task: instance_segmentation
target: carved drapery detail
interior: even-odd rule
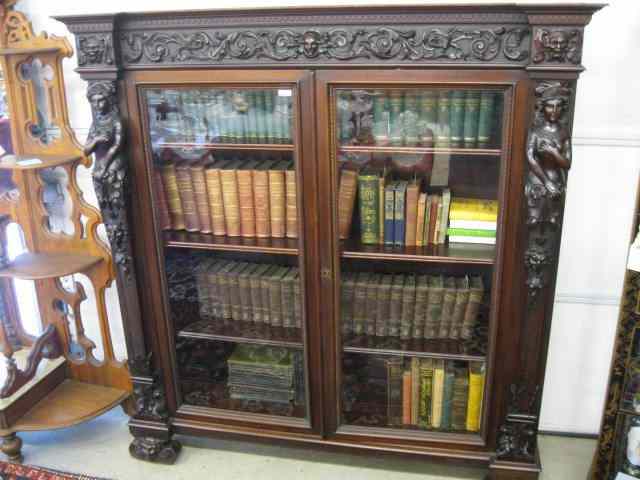
[[[177,458],[178,454],[181,449],[181,445],[178,441],[170,439],[168,440],[152,437],[136,437],[130,445],[129,450],[131,455],[135,458],[146,461],[167,464],[173,464]]]
[[[499,427],[496,454],[496,458],[501,460],[522,461],[532,464],[535,460],[537,429],[538,418],[537,414],[540,396],[540,386],[536,386],[533,390],[528,390],[526,382],[510,384],[510,397],[507,416],[504,423]]]
[[[259,31],[214,31],[131,33],[123,33],[120,42],[125,63],[193,63],[231,60],[236,61],[263,59],[275,61],[316,60],[349,61],[360,59],[411,61],[444,60],[458,62],[485,62],[494,61],[516,62],[524,60],[530,55],[523,40],[530,34],[527,28],[464,28],[455,26],[429,29],[403,29],[384,27],[352,27],[305,30],[295,28]]]
[[[540,28],[535,31],[533,44],[534,50],[533,62],[537,64],[545,62],[548,63],[569,63],[577,65],[581,62],[582,38],[582,32],[578,29],[551,29]]]
[[[106,65],[110,66],[114,64],[114,54],[112,38],[111,34],[93,34],[78,36],[77,40],[78,52],[78,64],[80,67],[101,65]]]
[[[128,281],[130,279],[132,259],[130,240],[130,228],[127,216],[127,205],[129,194],[128,164],[123,151],[124,131],[118,107],[115,81],[94,81],[89,84],[87,96],[92,108],[93,120],[84,150],[85,155],[95,154],[95,162],[93,172],[93,180],[94,186],[113,254],[114,262]]]
[[[524,190],[527,206],[527,246],[524,256],[524,261],[527,272],[526,281],[529,305],[533,306],[549,282],[549,266],[554,265],[556,260],[568,171],[571,165],[571,141],[568,123],[567,107],[573,91],[566,82],[552,81],[541,81],[536,88],[536,110],[533,124],[529,132],[527,143],[527,159],[529,167]]]

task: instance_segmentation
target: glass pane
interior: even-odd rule
[[[503,91],[478,88],[397,88],[341,89],[333,90],[337,207],[341,273],[340,296],[340,329],[342,337],[341,384],[342,398],[341,423],[350,425],[477,433],[481,426],[493,266],[498,228],[499,182],[501,163]]]
[[[292,127],[294,90],[277,86],[270,89],[233,89],[213,88],[145,90],[153,163],[153,179],[156,219],[163,233],[170,314],[177,334],[176,347],[180,389],[183,402],[190,405],[300,418],[307,418],[307,408],[302,277],[298,261],[298,208],[296,166]]]

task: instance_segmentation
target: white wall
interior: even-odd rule
[[[543,430],[589,433],[598,432],[605,391],[625,265],[627,241],[630,233],[636,186],[640,168],[640,84],[634,76],[638,73],[635,31],[640,31],[640,2],[625,0],[610,0],[610,6],[596,15],[587,30],[583,60],[588,69],[581,77],[576,106],[576,120],[574,128],[574,161],[567,196],[565,222],[541,424]],[[112,0],[108,2],[83,2],[76,0],[25,0],[18,5],[33,21],[35,29],[71,37],[62,24],[50,19],[51,15],[175,9],[177,5],[173,0]],[[76,57],[66,62],[66,83],[72,125],[83,138],[90,124],[90,110],[84,98],[85,85],[75,72]],[[266,0],[219,0],[214,4],[204,0],[180,0],[179,9],[274,6]],[[388,0],[294,1],[278,1],[279,6],[293,5],[388,4]],[[579,0],[564,3],[585,3]]]

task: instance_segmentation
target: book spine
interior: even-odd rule
[[[361,234],[361,242],[364,244],[377,244],[379,237],[379,222],[378,218],[379,212],[378,189],[379,191],[378,177],[375,175],[358,175],[358,188]]]
[[[292,97],[284,97],[283,105],[285,114],[284,121],[284,144],[293,144],[293,128],[292,121],[293,123],[292,106]]]
[[[428,291],[427,276],[419,276],[416,285],[416,291],[414,313],[413,323],[412,338],[417,339],[423,339],[424,337],[425,323],[428,300]]]
[[[493,221],[460,220],[450,220],[449,224],[449,228],[461,229],[480,230],[497,230],[497,222]]]
[[[354,209],[355,203],[358,179],[356,172],[351,170],[343,169],[340,178],[338,206],[339,238],[346,239],[349,237]]]
[[[479,431],[480,427],[480,421],[482,405],[482,400],[484,388],[484,380],[485,376],[481,366],[470,364],[469,369],[469,387],[466,426],[466,430],[473,432]]]
[[[367,310],[366,311],[367,294],[368,274],[359,273],[356,280],[354,297],[353,318],[353,333],[356,335],[362,335],[365,331],[365,325]]]
[[[283,278],[281,282],[281,291],[282,313],[282,326],[286,328],[291,328],[295,326],[294,311],[294,280],[292,272],[290,270]]]
[[[221,300],[221,317],[225,319],[232,319],[231,298],[229,286],[229,271],[232,265],[227,265],[218,275],[218,286],[220,294]]]
[[[298,238],[297,200],[296,173],[293,169],[285,170],[286,192],[286,237],[291,238]]]
[[[226,229],[224,211],[222,190],[220,176],[220,169],[211,169],[205,170],[205,175],[207,186],[207,191],[209,207],[211,218],[212,235],[226,235]]]
[[[351,118],[352,113],[351,108],[351,94],[343,91],[337,94],[338,118],[338,131],[340,143],[343,144],[350,144],[352,135]]]
[[[437,131],[437,118],[438,110],[437,97],[434,91],[427,91],[422,91],[420,98],[420,117],[422,134],[421,135],[421,143],[423,147],[433,147],[435,140],[435,131]]]
[[[191,176],[191,172],[189,167],[185,165],[176,167],[176,176],[178,189],[182,206],[184,212],[185,228],[187,231],[196,232],[200,230],[200,226],[198,214],[196,206],[193,181]]]
[[[264,273],[261,279],[261,298],[262,314],[261,316],[262,322],[268,325],[271,325],[271,306],[270,302],[271,296],[270,286],[271,282],[271,275],[273,272],[273,267]]]
[[[204,318],[210,316],[212,313],[210,306],[210,292],[206,270],[204,265],[201,264],[195,272],[196,288],[198,297],[199,311],[200,316]]]
[[[384,244],[388,246],[394,246],[394,234],[395,226],[394,228],[395,206],[395,187],[393,183],[386,184],[384,196]]]
[[[282,299],[282,271],[278,270],[275,274],[271,276],[269,284],[270,300],[269,299],[270,311],[270,325],[274,327],[278,327],[282,326],[282,314],[283,310]]]
[[[269,200],[270,209],[271,236],[278,238],[285,238],[285,232],[285,175],[283,170],[268,170],[270,201]]]
[[[280,144],[284,143],[284,121],[285,121],[283,113],[282,97],[278,96],[274,91],[273,99],[274,107],[274,112],[273,116],[274,122],[274,143]]]
[[[384,275],[381,280],[378,286],[376,315],[377,313],[376,322],[376,328],[375,335],[379,337],[385,337],[388,333],[388,322],[390,314],[391,285],[392,277],[389,275]]]
[[[386,179],[384,173],[379,179],[378,186],[378,223],[379,221],[378,230],[378,244],[383,246],[384,242],[384,230],[385,214],[384,216],[385,208],[385,185]]]
[[[405,93],[405,102],[403,116],[403,137],[404,145],[410,147],[414,147],[418,145],[421,133],[419,124],[418,105],[419,102],[418,95],[415,91],[410,90]]]
[[[240,303],[240,320],[247,322],[252,322],[252,301],[251,294],[250,277],[254,269],[255,271],[255,265],[251,265],[244,269],[242,273],[238,277],[238,283]]]
[[[252,174],[255,214],[255,227],[256,237],[265,238],[271,236],[270,215],[269,192],[269,185],[268,172],[265,170],[253,170]]]
[[[415,276],[411,275],[407,275],[405,281],[402,293],[402,305],[401,324],[400,337],[403,341],[412,338],[413,327],[413,323],[415,312],[416,295],[415,288]]]
[[[469,300],[469,291],[468,278],[464,278],[462,279],[458,279],[456,292],[456,296],[449,336],[450,339],[456,340],[461,338],[461,332],[465,313]]]
[[[293,290],[294,298],[294,324],[295,328],[302,328],[302,323],[303,319],[302,312],[302,307],[301,284],[301,279],[299,271],[295,278],[294,285],[294,292]]]
[[[158,169],[154,169],[153,175],[155,195],[157,205],[158,219],[159,225],[162,230],[166,230],[172,228],[168,205],[167,196],[162,179],[162,174]]]
[[[449,235],[449,243],[471,243],[476,244],[495,245],[496,241],[496,238],[486,237],[464,236],[459,236]]]
[[[420,358],[413,357],[410,364],[411,382],[411,422],[410,420],[411,425],[418,425],[420,409]]]
[[[406,212],[405,219],[406,217],[405,230],[405,238],[404,242],[405,246],[416,246],[417,213],[418,207],[419,187],[417,183],[413,183],[408,186],[406,194]]]
[[[430,207],[429,211],[430,213],[428,234],[427,241],[425,245],[433,243],[434,236],[437,229],[437,224],[438,208],[439,200],[438,195],[430,195]]]
[[[239,280],[239,272],[247,266],[245,264],[241,264],[236,268],[230,272],[227,278],[231,305],[231,319],[235,321],[242,321],[242,307]]]
[[[433,394],[433,367],[431,359],[420,359],[420,381],[419,402],[420,406],[418,424],[424,428],[429,428],[433,426],[432,396]]]
[[[184,213],[177,183],[176,168],[174,164],[170,163],[161,167],[161,172],[164,188],[167,195],[167,200],[172,229],[179,230],[185,229],[185,224]]]
[[[442,196],[442,209],[439,232],[438,244],[445,244],[447,235],[447,229],[451,198],[451,193],[449,189],[444,189]]]
[[[493,128],[493,121],[495,102],[495,92],[489,91],[484,91],[481,93],[478,126],[478,136],[477,143],[479,148],[486,148],[490,142]]]
[[[396,189],[395,194],[395,202],[394,225],[394,241],[396,246],[404,246],[405,234],[405,203],[406,189],[402,187]]]
[[[210,293],[212,316],[216,318],[222,318],[222,313],[221,290],[219,284],[219,274],[220,270],[224,264],[224,262],[217,262],[215,266],[209,270],[208,278]]]
[[[385,91],[381,90],[375,92],[373,99],[373,135],[376,146],[387,146],[389,143],[389,117],[387,97]]]
[[[401,425],[403,422],[403,402],[402,398],[403,388],[403,377],[402,358],[392,358],[387,361],[387,421],[388,425]]]
[[[239,202],[240,226],[241,236],[250,238],[255,236],[255,220],[254,197],[252,177],[252,171],[239,169],[237,172],[238,198]]]
[[[353,314],[355,286],[354,285],[353,274],[349,273],[345,273],[342,280],[341,291],[341,303],[340,307],[341,317],[341,327],[342,335],[345,337],[349,336],[353,331]]]
[[[266,110],[264,96],[264,91],[255,91],[254,93],[256,105],[256,139],[257,143],[267,143],[267,139],[266,126],[268,122],[266,122],[265,111]]]
[[[306,390],[304,366],[304,357],[301,351],[292,352],[292,360],[294,371],[295,404],[301,406],[305,404],[305,390]]]
[[[440,235],[440,231],[442,227],[443,204],[443,200],[441,196],[437,196],[437,205],[436,216],[435,227],[432,238],[430,239],[432,244],[436,245],[439,241]]]
[[[366,303],[367,307],[364,319],[365,329],[365,334],[369,336],[375,336],[376,332],[377,309],[378,305],[377,299],[378,295],[378,287],[381,279],[381,275],[372,275],[369,280],[367,287],[366,298]]]
[[[478,127],[480,103],[480,91],[469,90],[471,91],[467,91],[465,102],[464,125],[464,148],[475,148],[478,140]]]
[[[388,330],[387,335],[391,337],[400,337],[400,333],[402,317],[403,298],[404,276],[395,274],[393,283],[391,287],[390,304],[389,309]]]
[[[463,340],[468,340],[472,338],[477,320],[478,314],[483,298],[484,291],[483,290],[482,277],[473,277],[471,280],[471,286],[469,292],[469,299],[464,314],[460,336]]]
[[[438,429],[442,427],[443,394],[444,386],[444,364],[443,360],[435,360],[435,364],[433,374],[432,399],[432,428]]]
[[[251,298],[251,318],[254,323],[262,323],[262,305],[261,282],[261,278],[264,273],[264,267],[254,271],[249,278],[249,286]]]
[[[424,335],[425,339],[433,339],[438,336],[442,314],[442,308],[444,293],[444,288],[440,286],[434,286],[430,285],[425,323]]]
[[[496,238],[496,230],[472,229],[448,228],[447,233],[451,236],[462,236],[477,237]]]
[[[450,129],[451,133],[450,144],[451,148],[459,148],[463,146],[465,110],[465,91],[461,90],[455,90],[451,92],[450,119]]]
[[[265,143],[270,144],[276,143],[276,136],[274,112],[274,92],[269,90],[263,92],[264,105],[265,111]]]
[[[248,106],[247,115],[247,126],[246,139],[247,143],[258,143],[257,114],[256,116],[257,105],[256,96],[257,92],[250,90],[246,94],[246,98]]]
[[[220,173],[225,223],[226,235],[232,237],[239,237],[241,233],[239,198],[236,170],[229,169],[227,170],[221,170]]]
[[[468,369],[465,367],[460,367],[455,369],[455,373],[452,403],[452,418],[451,425],[454,430],[466,430],[466,424],[468,393]]]
[[[390,144],[394,146],[401,146],[403,142],[402,113],[404,102],[404,96],[402,90],[392,90],[389,95],[390,120]]]
[[[448,148],[450,145],[451,132],[450,134],[450,106],[451,102],[450,97],[450,92],[446,90],[441,90],[438,94],[438,115],[437,113],[438,125],[437,134],[435,146],[438,148]]]
[[[411,425],[411,371],[404,371],[402,378],[402,423],[405,425]]]
[[[210,210],[206,183],[204,166],[191,166],[191,175],[193,182],[194,193],[197,213],[199,219],[200,229],[200,233],[211,233],[212,231]]]
[[[442,316],[440,321],[440,325],[437,337],[440,338],[447,338],[452,324],[456,297],[456,292],[455,279],[452,277],[448,277],[445,281],[445,286],[442,307]]]
[[[426,200],[427,196],[426,193],[420,193],[418,198],[417,211],[416,223],[415,236],[415,244],[418,248],[424,246],[424,238],[425,216]]]

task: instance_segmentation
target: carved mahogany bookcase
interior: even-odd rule
[[[134,439],[129,450],[136,459],[173,463],[181,447],[172,434],[237,436],[453,459],[488,467],[490,479],[537,478],[541,469],[536,440],[568,171],[571,165],[571,133],[576,84],[580,72],[584,29],[599,6],[570,5],[394,7],[172,12],[58,17],[76,36],[79,73],[87,80],[94,119],[86,151],[96,155],[98,193],[116,262],[137,409],[129,424]],[[377,167],[377,178],[422,183],[425,193],[490,200],[499,204],[495,245],[455,244],[387,247],[365,238],[367,213],[356,203],[351,229],[342,234],[339,218],[349,174],[359,181]],[[341,302],[349,278],[370,278],[474,277],[485,285],[476,325],[464,340],[409,338],[390,329],[379,332],[371,325],[389,320],[364,296]],[[438,364],[481,373],[474,414],[444,425],[418,391],[413,407],[398,404],[397,369]],[[480,98],[486,136],[454,139],[461,127],[439,117],[432,129],[422,122],[423,101],[436,95],[447,116],[456,98]],[[257,178],[268,178],[270,224],[261,224],[265,204],[258,199]],[[202,212],[219,208],[220,190],[226,216],[222,226]],[[284,213],[275,195],[286,177],[286,195],[295,192]],[[254,193],[240,199],[247,171],[252,174]],[[248,304],[258,307],[266,290],[272,311],[242,309]],[[207,198],[197,178],[205,170]],[[347,310],[353,315],[353,324],[343,323]]]

